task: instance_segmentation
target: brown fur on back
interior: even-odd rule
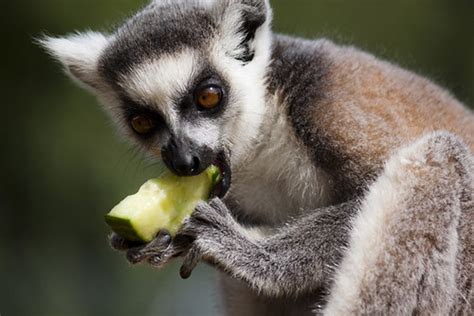
[[[301,78],[301,83],[315,91],[296,91],[304,96],[289,98],[289,114],[292,119],[296,133],[309,149],[314,160],[331,174],[336,174],[336,187],[342,188],[338,198],[343,200],[360,193],[360,189],[364,188],[369,180],[373,179],[381,169],[383,162],[398,148],[430,132],[442,130],[450,132],[460,137],[474,151],[474,115],[448,92],[426,79],[352,47],[338,46],[327,40],[311,41],[303,41],[286,37],[276,37],[274,58],[279,61],[274,63],[274,67],[281,71],[284,67],[289,68],[295,78]],[[285,53],[290,45],[293,53]],[[286,89],[291,90],[289,82]]]
[[[327,78],[330,82],[326,85],[325,98],[319,106],[320,112],[314,113],[314,118],[336,144],[341,144],[340,149],[345,156],[353,157],[351,161],[357,161],[363,169],[371,170],[402,144],[410,142],[426,133],[438,130],[446,130],[461,137],[472,150],[474,150],[474,115],[447,92],[426,79],[350,47],[338,47],[326,42],[321,46],[330,62]]]

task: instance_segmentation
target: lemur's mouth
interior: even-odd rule
[[[225,196],[230,187],[231,183],[231,170],[229,160],[230,156],[223,151],[218,154],[216,158],[212,164],[218,167],[220,171],[222,179],[215,187],[212,196],[221,198]]]

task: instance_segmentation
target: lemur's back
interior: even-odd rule
[[[287,110],[296,133],[312,152],[313,159],[332,173],[338,176],[341,199],[347,198],[347,194],[352,195],[380,170],[382,164],[394,150],[429,132],[443,130],[451,132],[461,137],[472,150],[474,150],[474,115],[447,92],[428,80],[352,47],[338,46],[326,40],[308,41],[276,35],[275,39],[271,79],[271,88],[285,93]],[[297,81],[299,88],[294,88]]]

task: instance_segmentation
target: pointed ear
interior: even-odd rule
[[[265,28],[265,31],[269,32],[272,15],[271,9],[268,0],[228,0],[224,16],[224,34],[238,39],[238,43],[234,47],[234,54],[232,54],[236,59],[240,60],[245,64],[253,60],[255,53],[256,46],[254,42],[258,30]]]
[[[257,28],[262,25],[269,18],[271,14],[270,10],[270,6],[267,0],[233,0],[240,4],[242,8],[244,20],[245,18],[250,24],[254,23]]]
[[[90,32],[79,33],[62,38],[49,37],[45,37],[39,40],[40,45],[44,47],[50,54],[62,64],[67,74],[85,88],[96,91],[100,88],[101,82],[98,70],[98,64],[99,58],[109,41],[107,37],[101,33]]]

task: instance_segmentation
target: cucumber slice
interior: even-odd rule
[[[220,180],[220,174],[219,169],[215,166],[211,166],[199,175],[190,177],[179,177],[166,170],[160,177],[149,180],[141,186],[138,192],[125,198],[105,216],[105,220],[114,232],[128,240],[135,241],[148,242],[152,240],[160,230],[164,229],[168,230],[173,237],[180,227],[185,217],[191,214],[199,201],[208,199],[212,189]]]

